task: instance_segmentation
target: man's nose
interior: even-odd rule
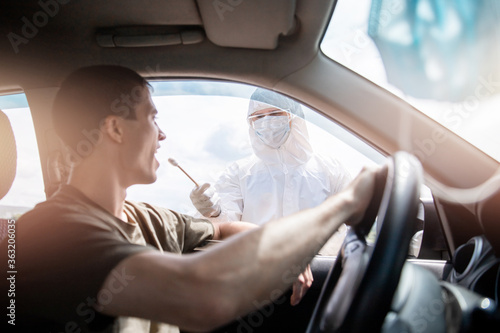
[[[162,141],[166,139],[166,136],[164,132],[160,129],[159,128],[158,139],[160,141]]]

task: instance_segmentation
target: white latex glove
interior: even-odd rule
[[[203,216],[208,217],[216,217],[220,215],[221,209],[219,203],[220,199],[216,191],[207,182],[199,187],[194,187],[190,194],[190,198],[193,204],[196,208]]]

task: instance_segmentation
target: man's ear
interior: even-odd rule
[[[102,125],[102,131],[106,134],[107,134],[110,139],[118,143],[122,143],[123,141],[123,128],[122,126],[123,120],[120,116],[110,115],[105,118]]]

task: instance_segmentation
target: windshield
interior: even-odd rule
[[[409,94],[403,89],[404,85],[420,85],[415,89],[421,89],[423,84],[417,80],[418,72],[422,70],[430,70],[433,75],[438,75],[445,70],[437,65],[446,67],[447,63],[434,62],[435,68],[418,68],[419,64],[414,62],[399,73],[405,82],[400,81],[401,85],[389,84],[387,58],[383,59],[373,39],[368,35],[371,4],[372,0],[361,0],[355,1],[339,0],[337,4],[327,31],[321,43],[321,49],[324,54],[333,60],[345,66],[405,100],[419,110],[443,125],[500,162],[500,132],[497,127],[500,122],[500,104],[499,83],[491,72],[475,76],[478,80],[468,94],[455,101],[432,98],[418,98]],[[404,6],[410,6],[407,2],[393,0],[392,7],[388,7],[381,14],[379,19],[383,21],[381,25],[388,25],[390,20],[400,14]],[[444,25],[450,26],[449,30],[453,30],[453,20],[444,21]],[[475,63],[462,63],[464,68],[474,68]],[[398,32],[405,28],[405,24],[400,26]],[[449,84],[453,89],[453,80],[449,80]],[[407,59],[408,53],[401,52]],[[390,60],[398,62],[398,58]],[[481,51],[478,46],[476,53]],[[453,58],[453,53],[448,59]],[[427,0],[420,3],[428,3]],[[431,53],[435,51],[431,47]]]

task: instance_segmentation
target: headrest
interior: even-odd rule
[[[16,175],[17,157],[16,144],[13,131],[9,120],[3,111],[0,110],[0,199],[6,195],[10,189]]]

